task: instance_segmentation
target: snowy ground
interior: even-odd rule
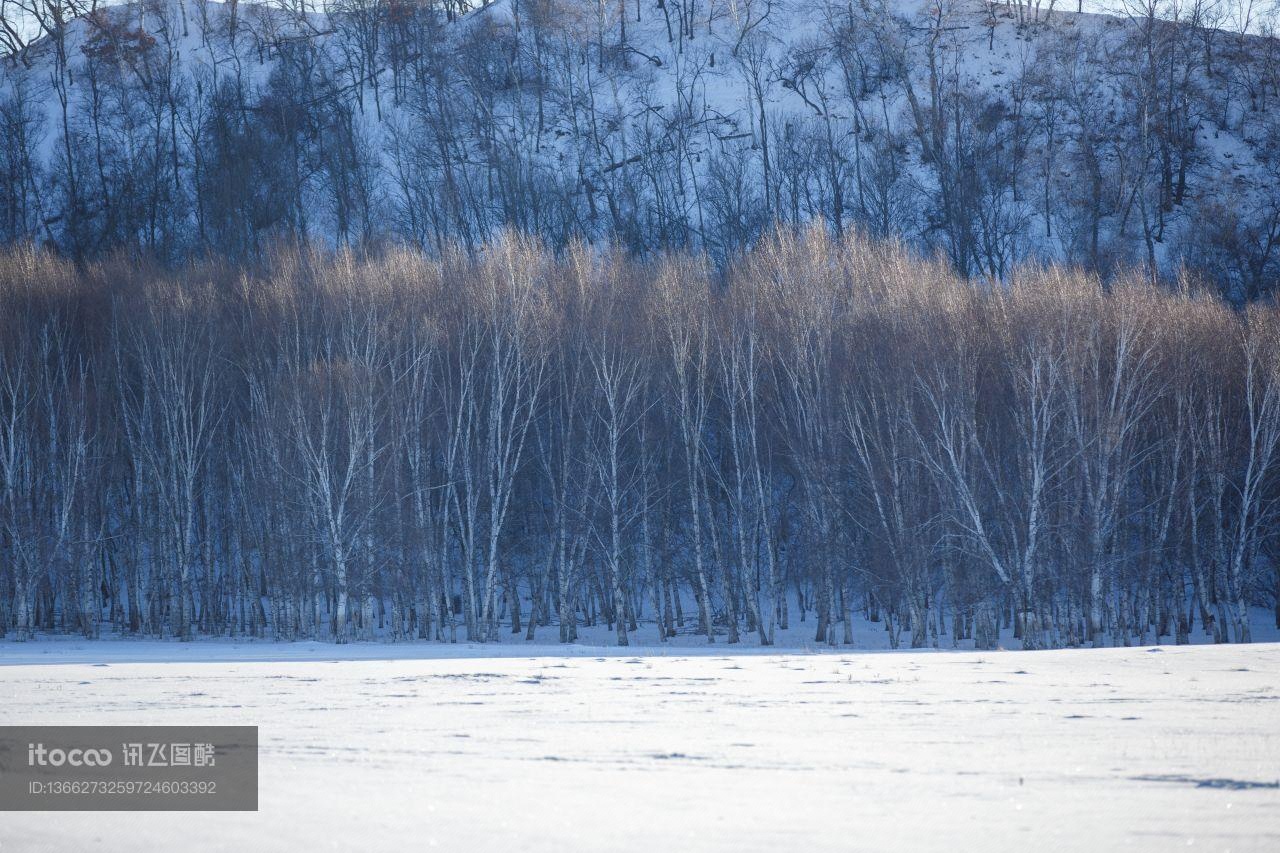
[[[259,813],[7,813],[0,818],[0,851],[123,850],[339,850],[569,851],[1066,850],[1280,850],[1280,644],[1053,651],[1049,652],[752,653],[724,648],[630,649],[515,647],[89,642],[0,643],[0,724],[257,724],[262,738]]]

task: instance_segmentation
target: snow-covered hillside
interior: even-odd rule
[[[678,0],[604,4],[575,0],[500,0],[476,9],[388,0],[330,3],[328,12],[164,0],[108,8],[59,28],[5,61],[0,109],[5,204],[0,238],[44,240],[79,254],[132,245],[175,257],[202,250],[253,254],[276,237],[304,235],[328,242],[475,243],[503,225],[536,232],[557,245],[575,236],[613,239],[636,251],[695,246],[725,257],[775,222],[823,218],[943,252],[965,272],[999,276],[1027,256],[1063,259],[1100,268],[1153,261],[1167,272],[1189,262],[1241,296],[1265,291],[1280,253],[1280,133],[1277,129],[1277,45],[1266,18],[1239,19],[1231,4],[1217,12],[1153,3],[1147,17],[1118,17],[972,0],[819,0]]]

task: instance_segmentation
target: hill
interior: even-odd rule
[[[1145,263],[1172,277],[1185,265],[1213,278],[1232,298],[1255,298],[1272,288],[1280,266],[1280,47],[1267,20],[1240,20],[1223,7],[1151,3],[1123,17],[966,0],[641,0],[608,4],[571,0],[500,0],[478,8],[388,0],[340,0],[321,12],[308,8],[161,0],[102,9],[76,18],[9,54],[0,73],[0,241],[43,241],[79,257],[127,246],[172,259],[210,251],[246,257],[281,237],[354,245],[402,241],[434,248],[455,241],[472,247],[503,226],[527,230],[561,246],[575,237],[615,240],[637,253],[693,247],[726,259],[777,221],[796,224],[818,217],[942,253],[965,274],[1000,277],[1028,258],[1068,261],[1098,270]]]

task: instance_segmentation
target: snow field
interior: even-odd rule
[[[270,646],[195,644],[197,659],[165,663],[160,644],[93,643],[107,664],[82,663],[74,642],[4,647],[0,669],[0,724],[252,724],[261,727],[260,811],[256,813],[8,813],[0,823],[0,851],[381,849],[518,850],[946,850],[1280,850],[1280,644],[1077,650],[1017,654],[1009,652],[741,654],[723,648],[654,650],[528,647],[497,658],[467,647],[286,644],[276,660],[237,660],[236,656],[269,656]]]

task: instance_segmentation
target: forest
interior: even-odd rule
[[[1001,628],[1013,628],[1025,648],[1250,639],[1249,606],[1277,604],[1276,511],[1280,441],[1280,308],[1261,303],[1234,309],[1191,277],[1170,288],[1141,270],[1107,280],[1072,267],[1018,265],[999,286],[969,281],[944,257],[924,259],[903,245],[816,225],[775,231],[722,268],[700,253],[665,253],[645,259],[576,241],[561,251],[511,231],[477,250],[356,252],[277,248],[256,268],[207,259],[176,269],[120,258],[80,264],[44,251],[14,248],[0,257],[0,625],[25,638],[40,632],[131,635],[496,641],[501,633],[571,642],[583,625],[607,625],[621,645],[696,633],[710,642],[772,642],[776,631],[805,622],[816,643],[848,644],[855,618],[882,624],[893,646],[996,645]]]
[[[559,252],[577,239],[617,245],[636,258],[663,252],[703,252],[720,268],[780,224],[798,228],[814,220],[902,241],[972,277],[1002,280],[1021,262],[1067,263],[1107,279],[1142,265],[1170,282],[1189,269],[1236,304],[1267,296],[1280,280],[1280,51],[1275,4],[1258,0],[1115,0],[1104,15],[1082,1],[878,0],[493,0],[275,0],[265,3],[164,0],[107,4],[92,0],[0,0],[0,244],[36,244],[79,260],[122,252],[171,264],[213,256],[256,263],[279,241],[364,250],[405,245],[437,254],[458,243],[473,251],[507,227],[534,235]]]
[[[593,3],[569,0],[273,2],[0,0],[0,627],[16,633],[493,641],[503,632],[573,642],[580,626],[607,626],[621,644],[687,635],[764,644],[802,622],[817,643],[850,644],[858,618],[883,625],[892,646],[995,645],[1009,628],[1025,648],[1250,638],[1250,606],[1280,606],[1277,524],[1280,360],[1280,52],[1275,9],[1246,2],[1133,0],[1109,15],[1039,3],[723,0]]]

